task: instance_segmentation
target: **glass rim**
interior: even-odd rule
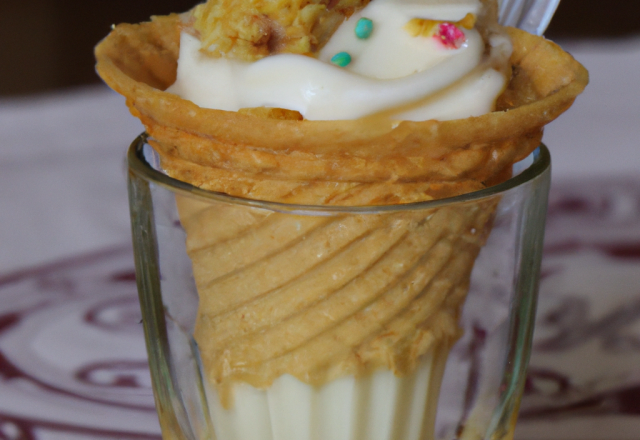
[[[377,214],[413,210],[434,209],[442,206],[477,201],[498,195],[534,180],[550,168],[551,160],[548,148],[542,142],[526,159],[532,157],[532,163],[516,175],[505,181],[495,185],[475,191],[451,197],[425,201],[391,205],[383,205],[349,206],[292,204],[280,202],[264,201],[232,196],[221,192],[209,191],[171,177],[153,168],[144,157],[143,149],[150,136],[146,133],[141,133],[131,144],[127,153],[127,159],[129,170],[140,177],[175,193],[207,200],[289,213],[302,213],[306,212],[331,214],[344,213]]]

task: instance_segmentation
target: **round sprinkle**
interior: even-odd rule
[[[451,23],[445,22],[440,25],[434,37],[442,43],[445,48],[450,49],[457,49],[461,47],[466,41],[466,37],[464,33],[455,25]]]
[[[332,57],[330,61],[334,64],[338,66],[343,67],[347,66],[352,60],[351,55],[346,52],[339,52]]]
[[[360,18],[356,24],[355,31],[357,38],[361,39],[365,39],[369,38],[371,34],[373,29],[373,24],[371,19],[365,18]]]

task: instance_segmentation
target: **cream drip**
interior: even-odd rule
[[[454,119],[480,115],[491,111],[496,97],[502,90],[506,80],[503,74],[491,68],[485,53],[485,44],[477,30],[463,30],[467,41],[458,49],[446,49],[431,37],[412,37],[402,28],[412,18],[458,21],[468,13],[478,14],[479,4],[478,0],[462,0],[451,2],[440,0],[419,1],[411,0],[375,0],[343,23],[326,46],[320,51],[317,58],[294,54],[278,54],[250,63],[232,59],[210,57],[200,51],[200,40],[186,32],[182,33],[176,83],[167,90],[193,102],[201,107],[232,111],[252,107],[276,107],[299,111],[308,120],[355,119],[383,112],[393,119],[423,120],[428,119]],[[374,30],[369,40],[359,40],[354,33],[355,23],[361,16],[373,20]],[[345,68],[332,65],[329,61],[334,54],[345,50],[353,56],[353,62]],[[504,52],[504,48],[494,49],[488,58]]]

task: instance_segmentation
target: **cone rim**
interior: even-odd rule
[[[533,162],[516,175],[498,184],[475,191],[454,196],[418,202],[390,205],[371,205],[357,206],[296,204],[280,202],[258,200],[239,197],[220,192],[210,191],[172,177],[153,168],[144,157],[143,149],[146,144],[153,149],[148,143],[149,135],[144,131],[131,144],[127,153],[127,160],[129,171],[138,177],[176,193],[203,200],[227,203],[291,214],[300,214],[311,213],[315,215],[360,214],[380,214],[411,210],[422,210],[438,208],[443,206],[477,201],[503,194],[510,190],[527,183],[532,182],[551,170],[551,157],[548,149],[543,142],[528,156],[518,163],[524,162],[531,157]]]
[[[372,116],[358,119],[340,120],[307,120],[301,121],[275,120],[216,109],[202,108],[185,99],[163,90],[173,81],[168,81],[160,87],[150,79],[135,78],[121,65],[124,60],[133,64],[129,68],[141,70],[136,57],[128,55],[122,45],[129,41],[148,42],[146,32],[153,33],[168,29],[175,31],[169,39],[176,45],[179,38],[178,16],[165,16],[137,25],[118,25],[95,49],[97,72],[109,86],[127,98],[127,104],[134,115],[141,119],[147,130],[159,142],[171,142],[162,131],[168,130],[195,137],[204,142],[214,139],[219,142],[240,147],[283,154],[293,151],[329,157],[342,156],[348,150],[348,156],[367,159],[388,157],[393,155],[437,158],[477,145],[511,139],[516,140],[536,133],[566,110],[583,90],[588,82],[588,74],[582,65],[552,42],[513,28],[504,28],[514,45],[511,66],[521,66],[524,60],[533,59],[524,71],[532,78],[525,80],[533,86],[535,81],[548,78],[547,69],[541,69],[534,61],[541,56],[549,57],[561,71],[554,74],[551,82],[522,102],[505,105],[498,110],[480,116],[453,120],[397,121]],[[177,55],[170,52],[177,49],[164,40],[158,41],[152,39],[154,53],[159,57],[167,57],[177,64]],[[422,147],[426,141],[431,146],[427,151]],[[177,67],[166,68],[174,74]],[[279,142],[271,142],[271,138],[278,138]]]

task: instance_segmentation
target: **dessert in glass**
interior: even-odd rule
[[[138,281],[157,405],[164,437],[221,440],[511,438],[531,337],[549,178],[549,154],[540,143],[543,126],[567,109],[588,82],[585,70],[552,42],[497,24],[497,4],[493,1],[382,0],[322,2],[229,0],[203,3],[185,14],[156,17],[146,24],[117,26],[97,48],[98,72],[111,87],[126,96],[131,111],[148,130],[129,150],[130,196]]]

